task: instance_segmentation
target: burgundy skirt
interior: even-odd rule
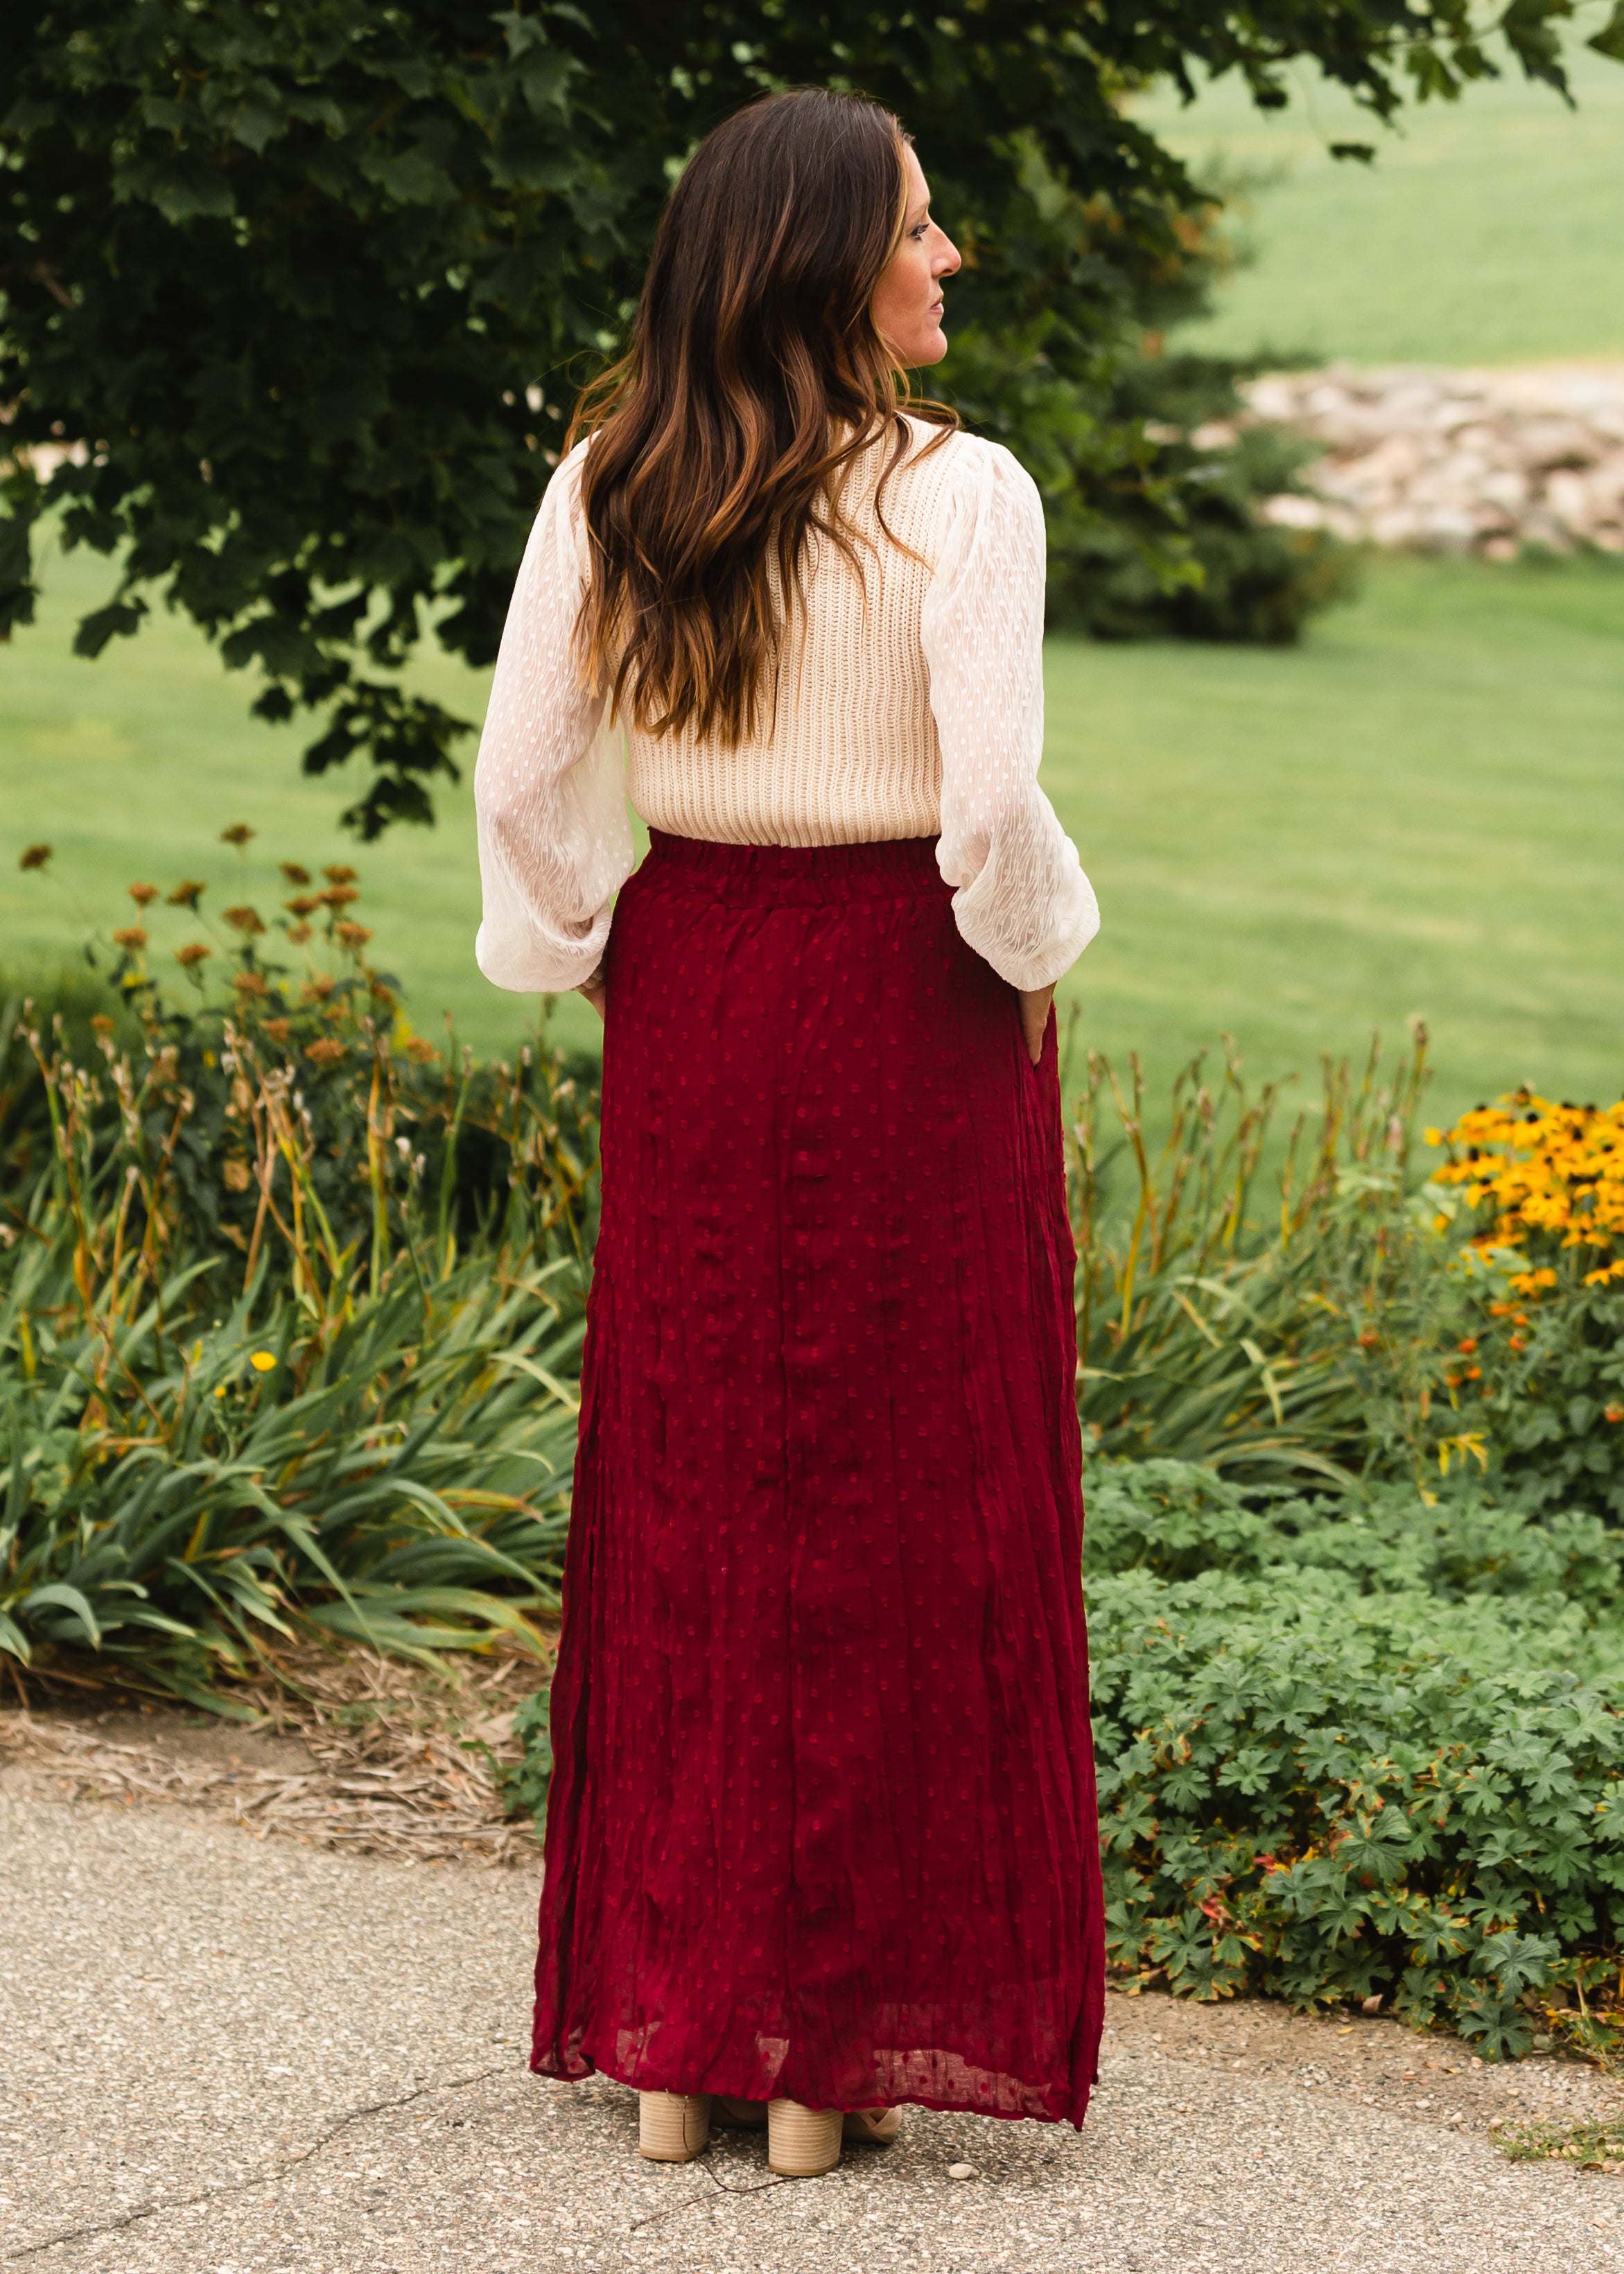
[[[601,1227],[585,1347],[582,1419],[552,1716],[556,1766],[548,1810],[532,2067],[564,2079],[601,2071],[633,2087],[845,2107],[898,2103],[1081,2122],[1095,2070],[1104,1992],[1102,1916],[1081,1587],[1080,1452],[1055,1027],[1035,1070],[1023,1050],[1016,993],[959,939],[930,840],[803,850],[714,845],[660,835],[619,900],[608,957]]]

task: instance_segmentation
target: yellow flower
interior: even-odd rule
[[[1510,1246],[1545,1251],[1585,1247],[1603,1250],[1604,1261],[1587,1284],[1624,1274],[1624,1102],[1609,1107],[1555,1103],[1526,1088],[1462,1116],[1453,1130],[1428,1136],[1430,1141],[1449,1146],[1453,1157],[1434,1174],[1436,1183],[1462,1185],[1468,1207],[1493,1209],[1493,1221],[1473,1239],[1477,1249]],[[1515,1284],[1526,1294],[1556,1284],[1555,1271],[1544,1266],[1523,1273]]]
[[[274,1369],[276,1360],[274,1354],[266,1351],[257,1351],[251,1354],[250,1363],[255,1371],[263,1374]]]

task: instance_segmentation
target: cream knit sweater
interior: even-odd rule
[[[475,953],[482,971],[498,985],[523,991],[565,991],[594,974],[608,935],[613,895],[635,863],[626,799],[652,828],[710,841],[804,846],[933,836],[961,936],[1012,985],[1030,990],[1058,978],[1098,930],[1095,897],[1036,777],[1042,741],[1041,638],[1045,553],[1041,501],[1026,472],[1002,448],[957,432],[928,453],[934,430],[915,423],[909,455],[886,482],[880,503],[896,543],[880,524],[873,494],[884,453],[869,451],[847,480],[846,511],[862,536],[861,579],[834,546],[816,542],[803,566],[803,605],[795,611],[755,734],[733,749],[696,736],[624,733],[577,678],[571,642],[587,567],[578,485],[585,444],[563,462],[551,482],[523,563],[504,636],[475,773],[485,908]]]

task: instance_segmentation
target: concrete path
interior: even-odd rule
[[[733,2135],[694,2166],[657,2168],[636,2159],[633,2097],[608,2082],[563,2088],[529,2076],[523,2050],[534,1891],[527,1874],[338,1856],[174,1808],[68,1803],[16,1767],[0,1776],[0,2265],[87,2274],[576,2274],[576,2270],[680,2270],[680,2274],[866,2274],[902,2268],[925,2274],[1145,2274],[1209,2269],[1248,2274],[1497,2274],[1624,2273],[1624,2185],[1554,2165],[1508,2165],[1485,2137],[1489,2112],[1617,2105],[1608,2088],[1567,2063],[1485,2071],[1455,2047],[1383,2025],[1297,2022],[1261,2004],[1208,2013],[1156,1999],[1113,1999],[1101,2090],[1085,2133],[911,2111],[894,2150],[855,2152],[825,2181],[771,2182],[759,2142]]]

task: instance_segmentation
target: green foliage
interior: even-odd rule
[[[580,1274],[568,1260],[535,1267],[480,1255],[422,1285],[408,1272],[375,1296],[340,1287],[318,1319],[289,1294],[264,1302],[265,1267],[222,1320],[202,1324],[216,1273],[206,1262],[174,1275],[134,1315],[121,1315],[103,1288],[87,1311],[74,1302],[72,1225],[43,1209],[0,1304],[0,1468],[7,1494],[0,1529],[0,1648],[28,1664],[41,1648],[93,1652],[124,1675],[199,1700],[211,1683],[247,1673],[300,1626],[418,1656],[512,1637],[540,1653],[531,1612],[557,1606],[576,1407],[568,1385],[583,1331]]]
[[[1430,1508],[1394,1487],[1348,1506],[1290,1500],[1249,1505],[1235,1487],[1184,1464],[1095,1465],[1088,1473],[1091,1647],[1111,1956],[1122,1979],[1204,1998],[1264,1991],[1304,2006],[1378,1997],[1413,2024],[1447,2023],[1493,2059],[1526,2052],[1537,2025],[1592,2053],[1624,2046],[1619,1984],[1624,1914],[1624,1722],[1616,1699],[1624,1665],[1624,1543],[1593,1517],[1565,1515],[1544,1522],[1457,1494]]]
[[[180,951],[194,998],[178,1003],[151,973],[146,921],[114,934],[113,1013],[90,1018],[97,1067],[73,1056],[66,1021],[19,1020],[34,1083],[11,1077],[0,1176],[0,1654],[94,1651],[132,1677],[201,1699],[213,1682],[249,1672],[300,1625],[418,1655],[515,1636],[540,1651],[530,1614],[558,1604],[586,1274],[595,1222],[595,1122],[558,1057],[536,1046],[515,1069],[447,1066],[399,1024],[393,986],[365,960],[353,871],[335,868],[321,895],[298,890],[280,919],[283,947],[304,959],[302,984],[266,947],[277,935],[252,907],[228,909],[213,965],[227,975],[214,995],[202,981],[211,955]],[[169,895],[201,930],[205,885],[186,878]],[[143,916],[160,895],[145,885],[133,892]]]
[[[1116,360],[1192,268],[1188,224],[1210,205],[1175,158],[1126,113],[1124,92],[1164,74],[1189,93],[1192,70],[1237,73],[1259,105],[1282,107],[1289,61],[1309,56],[1381,120],[1410,99],[1452,98],[1496,66],[1466,0],[1288,0],[1267,15],[1169,0],[1131,11],[1022,0],[944,17],[879,14],[850,0],[806,11],[762,0],[581,10],[560,0],[489,14],[440,0],[289,0],[276,10],[170,0],[19,0],[1,56],[0,390],[16,455],[0,521],[0,631],[32,616],[28,528],[46,504],[60,508],[65,539],[120,555],[119,587],[80,627],[86,653],[137,629],[156,589],[266,682],[256,708],[274,719],[312,705],[327,719],[304,763],[318,772],[361,751],[375,771],[350,815],[369,836],[397,817],[423,820],[467,725],[396,675],[425,630],[475,664],[492,656],[514,569],[575,383],[620,336],[669,178],[701,133],[762,88],[840,77],[898,108],[920,137],[938,194],[972,260],[955,290],[955,318],[1011,368],[1006,431],[1024,452],[1030,430],[1072,429],[1061,493],[1109,520],[1152,580],[1174,584],[1210,558],[1220,591],[1208,630],[1282,625],[1302,604],[1278,599],[1283,557],[1241,574],[1192,487],[1111,405]],[[1493,38],[1532,78],[1564,84],[1555,32],[1571,0],[1517,0]],[[33,467],[70,444],[42,484]]]
[[[1624,2173],[1624,2122],[1605,2120],[1568,2124],[1538,2120],[1497,2127],[1495,2143],[1509,2161],[1564,2160],[1590,2170]]]
[[[1614,1521],[1624,1525],[1624,1286],[1585,1287],[1575,1260],[1569,1255],[1557,1291],[1520,1314],[1510,1305],[1483,1303],[1476,1329],[1484,1380],[1483,1401],[1475,1411],[1492,1458],[1520,1500],[1534,1509],[1579,1503],[1604,1508]]]
[[[550,1682],[525,1700],[515,1712],[513,1734],[523,1748],[518,1763],[497,1765],[497,1778],[509,1816],[528,1818],[538,1825],[543,1821],[553,1765],[550,1723],[551,1688]]]
[[[1272,1085],[1252,1097],[1232,1050],[1214,1081],[1199,1058],[1175,1082],[1169,1135],[1156,1157],[1146,1147],[1144,1085],[1136,1059],[1126,1093],[1107,1060],[1091,1051],[1071,1137],[1071,1189],[1078,1254],[1079,1404],[1085,1427],[1100,1451],[1122,1456],[1174,1455],[1250,1481],[1314,1477],[1346,1485],[1368,1473],[1418,1473],[1433,1460],[1445,1378],[1470,1298],[1453,1263],[1462,1243],[1420,1192],[1416,1118],[1425,1080],[1425,1033],[1385,1075],[1378,1046],[1357,1081],[1343,1065],[1327,1065],[1318,1117],[1299,1116],[1280,1147],[1274,1126],[1280,1095]]]
[[[372,932],[354,916],[360,892],[353,868],[336,863],[314,878],[299,862],[282,862],[283,904],[265,915],[245,902],[208,914],[218,892],[196,877],[131,887],[138,919],[88,943],[86,976],[101,975],[94,993],[78,978],[45,1018],[32,1002],[11,1003],[0,1045],[0,1225],[61,1148],[70,1121],[69,1180],[93,1214],[117,1176],[136,1178],[124,1205],[124,1248],[144,1259],[149,1225],[198,1253],[235,1247],[245,1284],[274,1231],[284,1230],[304,1277],[336,1271],[340,1255],[357,1254],[377,1282],[396,1239],[428,1238],[434,1256],[449,1263],[460,1243],[501,1228],[514,1205],[539,1208],[538,1231],[559,1231],[583,1261],[594,1237],[596,1130],[586,1081],[530,1043],[513,1065],[478,1066],[452,1043],[439,1052],[401,1019],[397,979],[367,960]],[[166,980],[149,932],[162,912],[180,922],[179,979]],[[29,858],[45,873],[51,849],[37,846]],[[237,827],[223,834],[239,845],[251,832]]]

